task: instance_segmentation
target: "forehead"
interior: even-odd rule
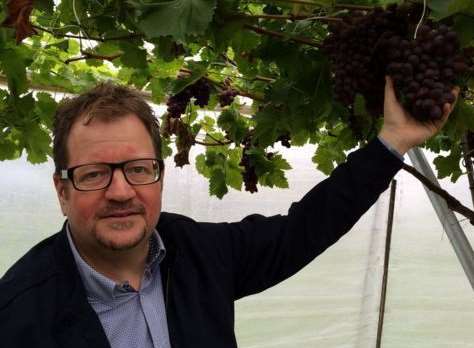
[[[92,118],[89,123],[84,123],[84,118],[79,118],[73,125],[70,132],[67,143],[69,166],[95,162],[117,162],[142,157],[154,157],[155,153],[151,137],[141,120],[136,115],[130,114],[112,120],[108,119]]]

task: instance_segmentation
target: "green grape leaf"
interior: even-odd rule
[[[161,159],[165,159],[168,157],[172,155],[173,151],[170,145],[171,142],[169,138],[163,137],[161,137]]]
[[[458,37],[462,47],[471,46],[474,39],[474,18],[471,16],[461,15],[457,15],[454,19],[454,28],[458,35]]]
[[[191,74],[185,77],[176,79],[172,84],[171,89],[171,93],[174,95],[178,93],[187,87],[193,84],[205,75],[207,71],[206,69],[206,65],[194,62],[189,62],[188,64],[191,69]]]
[[[54,6],[54,1],[52,0],[35,0],[34,3],[34,8],[39,10],[44,11],[50,14],[54,13],[53,12]]]
[[[346,140],[339,141],[338,136],[335,134],[334,136],[328,135],[321,137],[320,141],[313,157],[312,156],[312,161],[317,165],[317,169],[324,173],[324,174],[328,175],[335,169],[335,164],[339,164],[343,162],[346,158],[344,151],[348,145],[351,145],[351,142]],[[347,136],[347,131],[342,130],[341,133]]]
[[[21,153],[18,145],[15,141],[11,139],[10,133],[10,129],[6,128],[5,130],[0,130],[0,161],[7,160],[11,160],[15,159],[19,157]]]
[[[207,178],[209,178],[211,174],[210,169],[206,162],[206,155],[204,154],[199,154],[195,159],[195,165],[198,172],[199,173]]]
[[[148,38],[153,38],[169,35],[177,39],[183,40],[189,35],[196,35],[201,34],[205,31],[212,19],[216,5],[216,0],[173,0],[159,3],[148,11],[138,23],[138,27],[143,31]]]
[[[37,124],[33,124],[33,123],[24,128],[23,135],[23,139],[25,143],[25,147],[27,151],[27,160],[34,164],[45,162],[47,159],[47,155],[51,155],[52,152],[50,144],[51,144],[51,139],[48,133]]]
[[[288,121],[288,116],[284,109],[280,107],[277,108],[273,105],[269,105],[256,113],[254,120],[256,123],[254,136],[255,140],[260,146],[264,147],[272,145],[282,131],[288,130],[289,126]]]
[[[366,108],[366,103],[365,99],[361,94],[357,94],[355,98],[354,107],[354,116],[352,122],[352,128],[355,129],[359,138],[363,139],[367,138],[372,128],[372,121],[373,119],[368,112]]]
[[[226,131],[228,139],[236,143],[240,143],[248,132],[247,124],[244,117],[241,116],[238,110],[234,107],[230,107],[221,112],[217,120],[218,126],[225,131]]]
[[[431,0],[428,4],[432,11],[431,15],[435,18],[439,20],[453,15],[461,12],[470,15],[474,15],[474,3],[470,0],[452,0],[448,1],[444,0]]]
[[[271,164],[271,168],[269,172],[262,175],[259,179],[259,183],[264,186],[273,187],[275,186],[281,188],[287,188],[289,187],[287,179],[284,174],[284,170],[288,170],[292,168],[287,161],[280,155],[274,155],[270,160]]]
[[[176,78],[179,74],[179,72],[184,63],[184,59],[180,58],[168,61],[161,59],[161,57],[155,57],[149,65],[151,75],[156,78]]]
[[[120,60],[126,67],[134,68],[143,69],[147,67],[147,54],[146,50],[139,47],[133,44],[126,42],[121,42],[120,47],[123,51],[122,57],[121,55]]]
[[[36,94],[37,101],[35,107],[35,112],[40,118],[43,124],[47,126],[47,128],[52,129],[53,123],[53,118],[57,108],[57,103],[52,97],[49,93],[40,92]]]
[[[8,85],[10,92],[14,95],[19,95],[27,91],[28,84],[26,74],[26,66],[25,62],[23,58],[19,53],[19,49],[13,48],[8,48],[6,49],[0,49],[0,67],[7,77]]]
[[[71,40],[62,40],[60,41],[55,43],[49,44],[44,47],[45,49],[54,47],[65,52],[67,52],[69,49],[69,41]]]
[[[458,146],[452,149],[451,153],[447,156],[437,156],[433,161],[434,164],[437,170],[439,180],[440,179],[451,176],[451,182],[456,182],[458,178],[463,174],[460,167],[460,163],[462,154],[461,153],[460,146],[458,143]]]
[[[450,139],[460,139],[465,133],[468,130],[474,131],[474,106],[468,103],[460,96],[458,102],[457,100],[456,106],[443,129],[443,133],[447,135]]]
[[[211,117],[206,115],[203,118],[199,123],[201,125],[201,129],[205,132],[207,133],[211,133],[215,131],[214,127],[216,122],[214,118]]]
[[[228,192],[227,185],[226,185],[224,172],[220,169],[217,169],[217,168],[212,170],[209,180],[209,191],[210,195],[214,195],[220,199]]]
[[[235,189],[240,191],[242,187],[243,181],[242,173],[242,169],[239,165],[241,160],[242,154],[242,150],[239,146],[238,148],[228,150],[227,153],[228,156],[225,164],[226,184],[231,187]]]
[[[242,172],[238,166],[237,167],[229,166],[229,164],[226,168],[225,176],[225,180],[226,184],[235,189],[240,191],[242,186],[243,181]]]
[[[258,177],[258,182],[262,185],[270,187],[288,188],[288,183],[284,174],[284,170],[288,170],[292,168],[287,161],[279,154],[273,154],[270,157],[262,148],[252,148],[246,152],[249,157],[251,165],[255,166],[255,172]]]
[[[167,87],[169,83],[169,79],[153,78],[150,81],[149,89],[151,89],[152,96],[152,100],[153,102],[158,104],[162,102],[165,98],[167,93],[166,92]]]

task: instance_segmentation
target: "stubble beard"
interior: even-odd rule
[[[109,231],[106,233],[101,233],[95,227],[93,233],[98,243],[104,248],[113,251],[125,251],[133,249],[145,240],[147,235],[147,230],[146,226],[135,236],[125,242],[121,241],[117,241],[111,233],[115,233],[119,234],[123,231],[128,229],[133,228],[134,222],[130,221],[123,222],[115,222],[108,225],[109,229],[114,231]]]

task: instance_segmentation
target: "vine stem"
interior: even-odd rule
[[[214,140],[217,142],[215,143],[209,143],[201,141],[199,141],[195,139],[194,142],[196,144],[202,145],[205,146],[224,146],[229,145],[233,143],[234,142],[230,140],[223,142],[211,137],[209,134],[206,134]]]
[[[355,10],[366,11],[370,11],[374,9],[374,7],[372,6],[355,5],[351,4],[335,4],[332,8],[340,9]],[[325,4],[320,3],[308,0],[274,0],[271,2],[282,2],[286,3],[297,4],[308,5],[318,7],[330,7]],[[261,3],[266,3],[263,1],[250,1],[248,2]],[[270,1],[265,1],[268,2]]]
[[[331,22],[343,22],[342,18],[333,17],[325,16],[321,16],[299,15],[284,15],[262,14],[252,15],[246,14],[240,14],[233,16],[229,17],[235,17],[253,19],[265,19],[284,20],[288,20],[292,21],[299,20],[315,20]]]
[[[194,140],[194,143],[199,145],[208,146],[223,146],[233,143],[230,141],[227,143],[209,143],[203,142],[196,140]]]
[[[60,34],[52,30],[36,25],[32,25],[32,27],[40,31],[46,32],[56,37],[69,38],[73,38],[81,40],[86,40],[102,42],[111,41],[128,40],[138,38],[143,38],[144,36],[143,34],[135,33],[129,35],[125,35],[114,37],[105,38],[101,37],[95,37],[89,36],[85,37],[80,35],[64,34]]]
[[[118,53],[113,55],[108,56],[100,55],[95,54],[86,52],[80,52],[84,55],[79,57],[70,58],[64,61],[65,64],[68,64],[72,62],[89,59],[94,59],[111,61],[122,56],[122,53]]]
[[[458,200],[450,194],[445,190],[431,182],[430,180],[413,167],[405,163],[404,162],[402,168],[414,176],[420,181],[429,189],[443,198],[444,198],[449,208],[454,211],[466,217],[474,226],[474,211],[465,206]]]
[[[374,10],[374,6],[353,5],[351,5],[353,4],[336,4],[335,3],[334,8],[339,9],[355,10],[364,11],[370,11]]]
[[[474,150],[469,148],[468,137],[468,131],[464,136],[462,141],[463,151],[464,162],[467,172],[468,179],[470,192],[471,192],[471,198],[474,206],[474,179],[473,162],[471,158],[470,152]]]
[[[292,36],[288,36],[280,32],[273,31],[259,27],[253,26],[254,25],[245,24],[244,27],[245,28],[249,30],[253,31],[259,34],[262,34],[280,38],[281,39],[285,39],[299,43],[305,44],[314,47],[318,47],[316,48],[322,47],[317,43],[315,42],[310,39],[299,37]]]

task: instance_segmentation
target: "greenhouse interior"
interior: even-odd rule
[[[232,342],[243,348],[474,348],[474,113],[474,0],[0,0],[0,277],[33,246],[59,231],[64,222],[53,182],[53,137],[66,140],[54,146],[61,177],[83,200],[77,206],[64,189],[62,204],[71,204],[70,241],[78,268],[44,280],[42,271],[10,272],[10,279],[27,279],[29,286],[4,278],[0,282],[0,348],[6,348],[59,346],[57,332],[63,335],[64,346],[99,348],[87,340],[92,336],[105,347],[144,346],[122,343],[129,339],[167,348],[230,348],[227,344],[203,344],[201,340]],[[235,301],[235,319],[232,314],[232,300],[290,274],[299,261],[329,240],[364,203],[350,205],[351,212],[328,211],[332,205],[313,205],[293,220],[307,228],[287,228],[287,218],[258,230],[306,232],[315,220],[331,226],[304,239],[268,233],[265,245],[253,234],[191,234],[194,228],[211,233],[216,225],[160,224],[163,237],[170,230],[183,232],[189,263],[182,262],[175,278],[168,276],[178,263],[152,257],[160,239],[151,237],[158,213],[157,204],[162,197],[162,211],[181,214],[201,222],[235,222],[251,214],[282,215],[351,153],[377,137],[396,157],[418,144],[404,158],[405,164],[385,191],[349,232],[295,275],[264,291]],[[379,143],[372,143],[363,162],[361,175],[343,173],[327,196],[348,209],[347,197],[369,199],[372,191],[400,163]],[[119,305],[96,301],[84,275],[76,287],[64,274],[76,276],[85,269],[112,288],[135,298],[134,319]],[[133,199],[111,199],[106,197],[117,168],[124,187],[148,185],[133,207]],[[76,312],[58,301],[63,286],[76,290]],[[101,212],[103,201],[129,203],[113,211]],[[84,104],[63,104],[63,97],[80,96]],[[147,278],[156,292],[145,293],[142,281]],[[93,238],[88,227],[106,221]],[[452,200],[437,194],[436,179]],[[160,188],[162,157],[165,161],[163,195]],[[68,321],[58,314],[57,308],[70,310]],[[55,259],[53,267],[74,264],[62,261],[68,257]],[[231,243],[214,243],[223,235],[230,236]],[[78,177],[99,179],[77,185]],[[263,258],[274,271],[264,272]],[[213,263],[209,254],[225,255]],[[239,224],[236,229],[247,232],[249,225]],[[76,154],[86,162],[70,160]],[[56,152],[64,151],[64,164]],[[247,260],[259,258],[257,267]],[[76,142],[69,146],[76,128]],[[114,315],[126,313],[124,321]]]
[[[474,347],[474,310],[473,289],[455,253],[448,237],[421,183],[410,174],[402,170],[395,177],[396,183],[393,220],[385,296],[382,298],[385,250],[390,201],[390,189],[380,196],[378,201],[340,241],[331,247],[295,276],[264,292],[237,301],[235,322],[238,345],[242,348],[265,348],[324,347],[328,348],[371,347],[398,348],[402,347],[429,348]],[[314,185],[325,178],[310,160],[314,147],[308,145],[299,149],[278,149],[288,160],[293,168],[288,174],[290,188],[277,190],[262,187],[254,194],[232,190],[221,200],[209,196],[207,180],[198,174],[193,164],[177,169],[172,161],[166,161],[165,187],[163,198],[163,210],[187,215],[199,221],[237,221],[249,214],[256,213],[266,215],[285,214],[291,202],[296,201]],[[4,273],[17,259],[36,243],[58,231],[63,221],[52,182],[53,164],[51,160],[44,164],[32,165],[23,157],[14,161],[5,161],[0,164],[0,183],[3,192],[0,198],[0,274]],[[472,206],[467,180],[465,175],[455,183],[440,179],[440,185],[467,206]],[[470,244],[474,243],[474,228],[466,218],[455,215]],[[434,156],[426,152],[428,160]],[[405,155],[405,161],[410,164],[410,159]]]

